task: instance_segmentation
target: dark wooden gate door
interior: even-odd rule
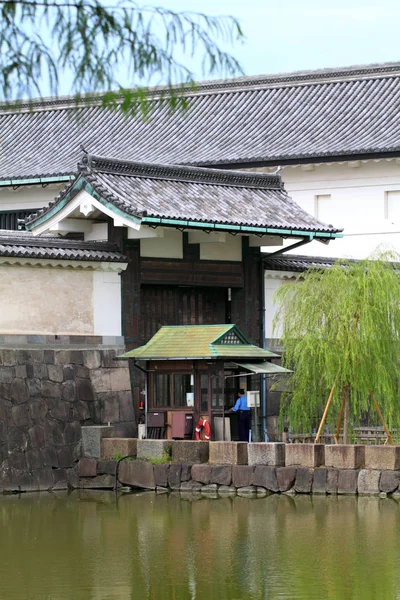
[[[223,288],[184,287],[155,285],[142,285],[141,290],[141,328],[140,335],[142,343],[146,343],[158,330],[162,325],[185,325],[216,324],[225,323],[227,318],[227,289]]]

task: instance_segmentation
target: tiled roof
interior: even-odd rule
[[[170,359],[182,359],[241,358],[264,359],[278,357],[273,352],[251,345],[235,325],[218,325],[172,326],[163,326],[145,345],[123,354],[121,358],[135,358],[139,360]],[[239,343],[228,343],[223,339],[230,334],[237,337]]]
[[[278,270],[285,271],[302,272],[312,267],[319,269],[325,269],[330,267],[339,259],[333,258],[319,257],[315,257],[299,255],[293,255],[287,254],[277,255],[269,258],[267,253],[264,257],[264,267],[268,270]],[[346,259],[345,262],[353,262],[353,259]]]
[[[0,110],[1,151],[0,156],[0,180],[68,175],[75,172],[81,144],[95,154],[151,163],[186,164],[202,166],[280,164],[286,161],[313,161],[395,153],[400,153],[400,62],[269,76],[247,77],[226,81],[200,83],[196,91],[187,91],[188,111],[171,113],[169,108],[158,101],[159,90],[154,90],[150,118],[145,121],[140,116],[130,117],[102,109],[99,101],[89,97],[78,104],[74,98],[47,99],[28,105]]]
[[[31,229],[46,214],[50,215],[65,202],[66,195],[74,196],[75,190],[90,186],[100,197],[128,215],[139,218],[144,223],[152,224],[152,219],[165,219],[223,225],[257,227],[318,232],[330,235],[341,231],[317,220],[292,201],[284,190],[280,176],[236,171],[137,163],[133,163],[88,155],[84,155],[80,168],[80,175],[72,185],[65,190],[46,208],[28,218],[26,224]]]
[[[4,230],[0,230],[0,257],[11,257],[33,259],[50,259],[84,261],[115,262],[122,263],[126,263],[126,257],[122,255],[114,245],[102,242],[88,242],[73,240],[68,240],[51,236],[34,237],[30,232],[21,232]]]

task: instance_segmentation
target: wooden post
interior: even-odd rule
[[[339,444],[339,439],[341,424],[343,416],[344,409],[346,397],[346,390],[347,386],[345,386],[343,390],[342,397],[342,401],[339,415],[337,425],[336,433],[334,437],[335,444]]]
[[[385,432],[387,436],[387,441],[388,441],[390,445],[394,445],[394,443],[390,432],[383,418],[382,414],[378,405],[371,390],[369,390],[369,393],[379,417],[382,424],[385,430]]]
[[[343,425],[343,444],[348,444],[348,440],[349,422],[349,403],[348,398],[345,398],[344,412]]]
[[[322,418],[319,426],[315,440],[315,443],[318,443],[321,433],[325,423],[329,408],[332,401],[335,388],[336,384],[336,379],[335,382],[332,388],[326,404]]]
[[[343,427],[343,444],[348,444],[349,442],[348,434],[349,430],[349,390],[349,386],[345,386],[344,391],[344,404]]]

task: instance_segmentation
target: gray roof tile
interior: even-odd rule
[[[324,224],[298,206],[287,194],[279,176],[228,170],[135,163],[88,155],[84,155],[80,168],[80,174],[75,183],[65,189],[49,206],[26,220],[27,226],[32,227],[37,219],[63,200],[68,191],[81,188],[83,177],[85,185],[90,184],[102,198],[110,202],[127,214],[142,218],[144,223],[150,217],[233,225],[253,226],[317,232],[334,233],[340,231],[332,226]]]
[[[47,236],[36,237],[31,233],[25,231],[21,232],[4,230],[0,230],[0,257],[6,257],[67,260],[105,262],[118,262],[122,263],[126,262],[126,257],[119,252],[116,246],[109,243],[101,242],[87,242]]]
[[[400,152],[400,63],[385,64],[268,76],[242,78],[220,82],[199,83],[197,91],[187,91],[189,108],[187,113],[172,113],[157,100],[158,90],[151,92],[154,97],[150,119],[144,122],[140,116],[128,117],[102,109],[93,98],[83,99],[77,108],[75,99],[68,98],[48,99],[14,109],[0,110],[1,149],[0,158],[0,179],[40,177],[71,174],[76,171],[81,144],[95,154],[133,161],[205,166],[237,164],[278,164],[285,161],[313,160]]]

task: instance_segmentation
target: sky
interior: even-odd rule
[[[233,47],[232,52],[241,63],[246,75],[286,72],[297,70],[344,66],[400,60],[400,2],[395,0],[338,0],[327,2],[323,0],[240,0],[204,0],[200,3],[192,0],[159,0],[158,4],[175,10],[197,10],[211,15],[231,14],[239,20],[246,36],[246,42]],[[195,67],[198,78],[203,79],[200,68]]]

